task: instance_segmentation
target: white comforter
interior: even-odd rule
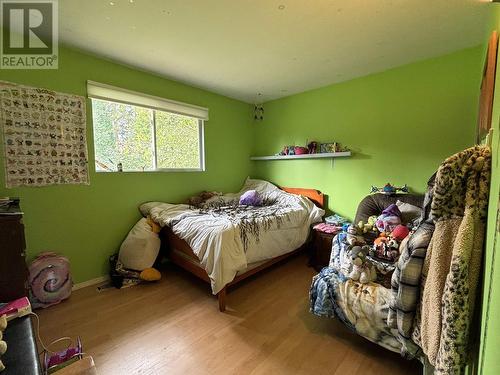
[[[315,222],[321,221],[324,211],[318,208],[308,199],[297,195],[286,193],[270,183],[262,180],[247,179],[243,188],[240,192],[212,198],[206,204],[222,201],[229,203],[237,201],[242,194],[249,190],[257,190],[265,199],[276,202],[273,206],[276,210],[276,215],[256,219],[256,223],[259,227],[257,236],[248,233],[246,244],[242,239],[242,226],[246,221],[211,212],[201,215],[198,210],[184,204],[172,204],[157,202],[151,202],[141,205],[141,212],[145,215],[150,215],[154,221],[163,226],[168,226],[172,228],[173,232],[186,241],[194,251],[210,278],[213,294],[218,293],[224,286],[232,281],[238,272],[246,269],[248,264],[276,257],[297,249],[304,244],[308,236],[310,225]],[[249,210],[260,210],[257,208],[249,208]]]

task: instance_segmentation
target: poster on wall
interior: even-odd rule
[[[7,188],[22,186],[44,186],[58,184],[89,184],[86,132],[86,113],[84,97],[60,93],[44,89],[19,85],[4,81],[0,81],[0,123],[2,127],[4,151],[5,183]]]

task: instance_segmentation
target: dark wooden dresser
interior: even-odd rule
[[[8,302],[27,295],[27,288],[26,286],[28,274],[25,257],[25,245],[24,226],[22,222],[22,215],[18,201],[12,204],[8,207],[3,207],[0,210],[0,302]]]

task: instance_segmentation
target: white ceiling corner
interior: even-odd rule
[[[111,0],[67,0],[59,2],[60,16],[60,38],[63,43],[124,64],[132,66],[250,103],[260,100],[266,101],[380,71],[412,62],[449,53],[484,42],[484,28],[490,3],[479,0],[277,0]]]

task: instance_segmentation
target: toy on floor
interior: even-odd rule
[[[159,233],[161,229],[160,225],[153,221],[151,217],[147,217],[140,220],[131,230],[122,244],[118,256],[114,255],[110,257],[110,275],[112,285],[118,288],[122,288],[135,285],[143,281],[153,282],[161,279],[161,273],[154,268],[152,268],[158,256],[160,248],[160,242]]]
[[[161,273],[157,270],[154,268],[148,268],[144,270],[139,274],[139,278],[142,280],[150,282],[155,281],[157,281],[161,279]]]
[[[348,256],[348,260],[352,265],[352,269],[348,277],[353,280],[365,284],[376,280],[376,276],[377,278],[375,267],[367,260],[367,256],[370,250],[370,247],[366,245],[362,246],[356,246],[351,247],[348,251],[347,256]]]
[[[45,252],[40,254],[34,259],[29,268],[29,275],[28,279],[31,304],[33,308],[45,308],[57,304],[63,300],[70,297],[73,285],[70,273],[70,264],[68,258],[59,255],[53,252]]]
[[[44,359],[43,361],[44,371],[46,374],[53,373],[70,364],[82,358],[84,353],[83,352],[82,344],[80,339],[78,336],[77,341],[75,346],[71,346],[71,338],[63,338],[55,341],[51,343],[51,345],[64,340],[68,340],[69,344],[67,348],[58,352],[50,352],[47,350],[44,351]]]
[[[7,344],[3,339],[3,333],[5,330],[7,326],[7,322],[6,315],[2,315],[1,317],[0,315],[0,372],[4,370],[6,368],[1,360],[1,356],[7,351]]]
[[[388,182],[385,186],[380,188],[375,186],[371,186],[371,193],[380,193],[390,195],[396,194],[399,191],[404,193],[408,193],[410,191],[409,190],[406,184],[402,187],[398,187],[394,186],[389,183]]]
[[[161,230],[160,226],[149,217],[147,218],[141,218],[133,227],[121,245],[119,253],[119,262],[127,269],[141,272],[146,269],[152,267],[159,253],[161,242],[158,234]]]

